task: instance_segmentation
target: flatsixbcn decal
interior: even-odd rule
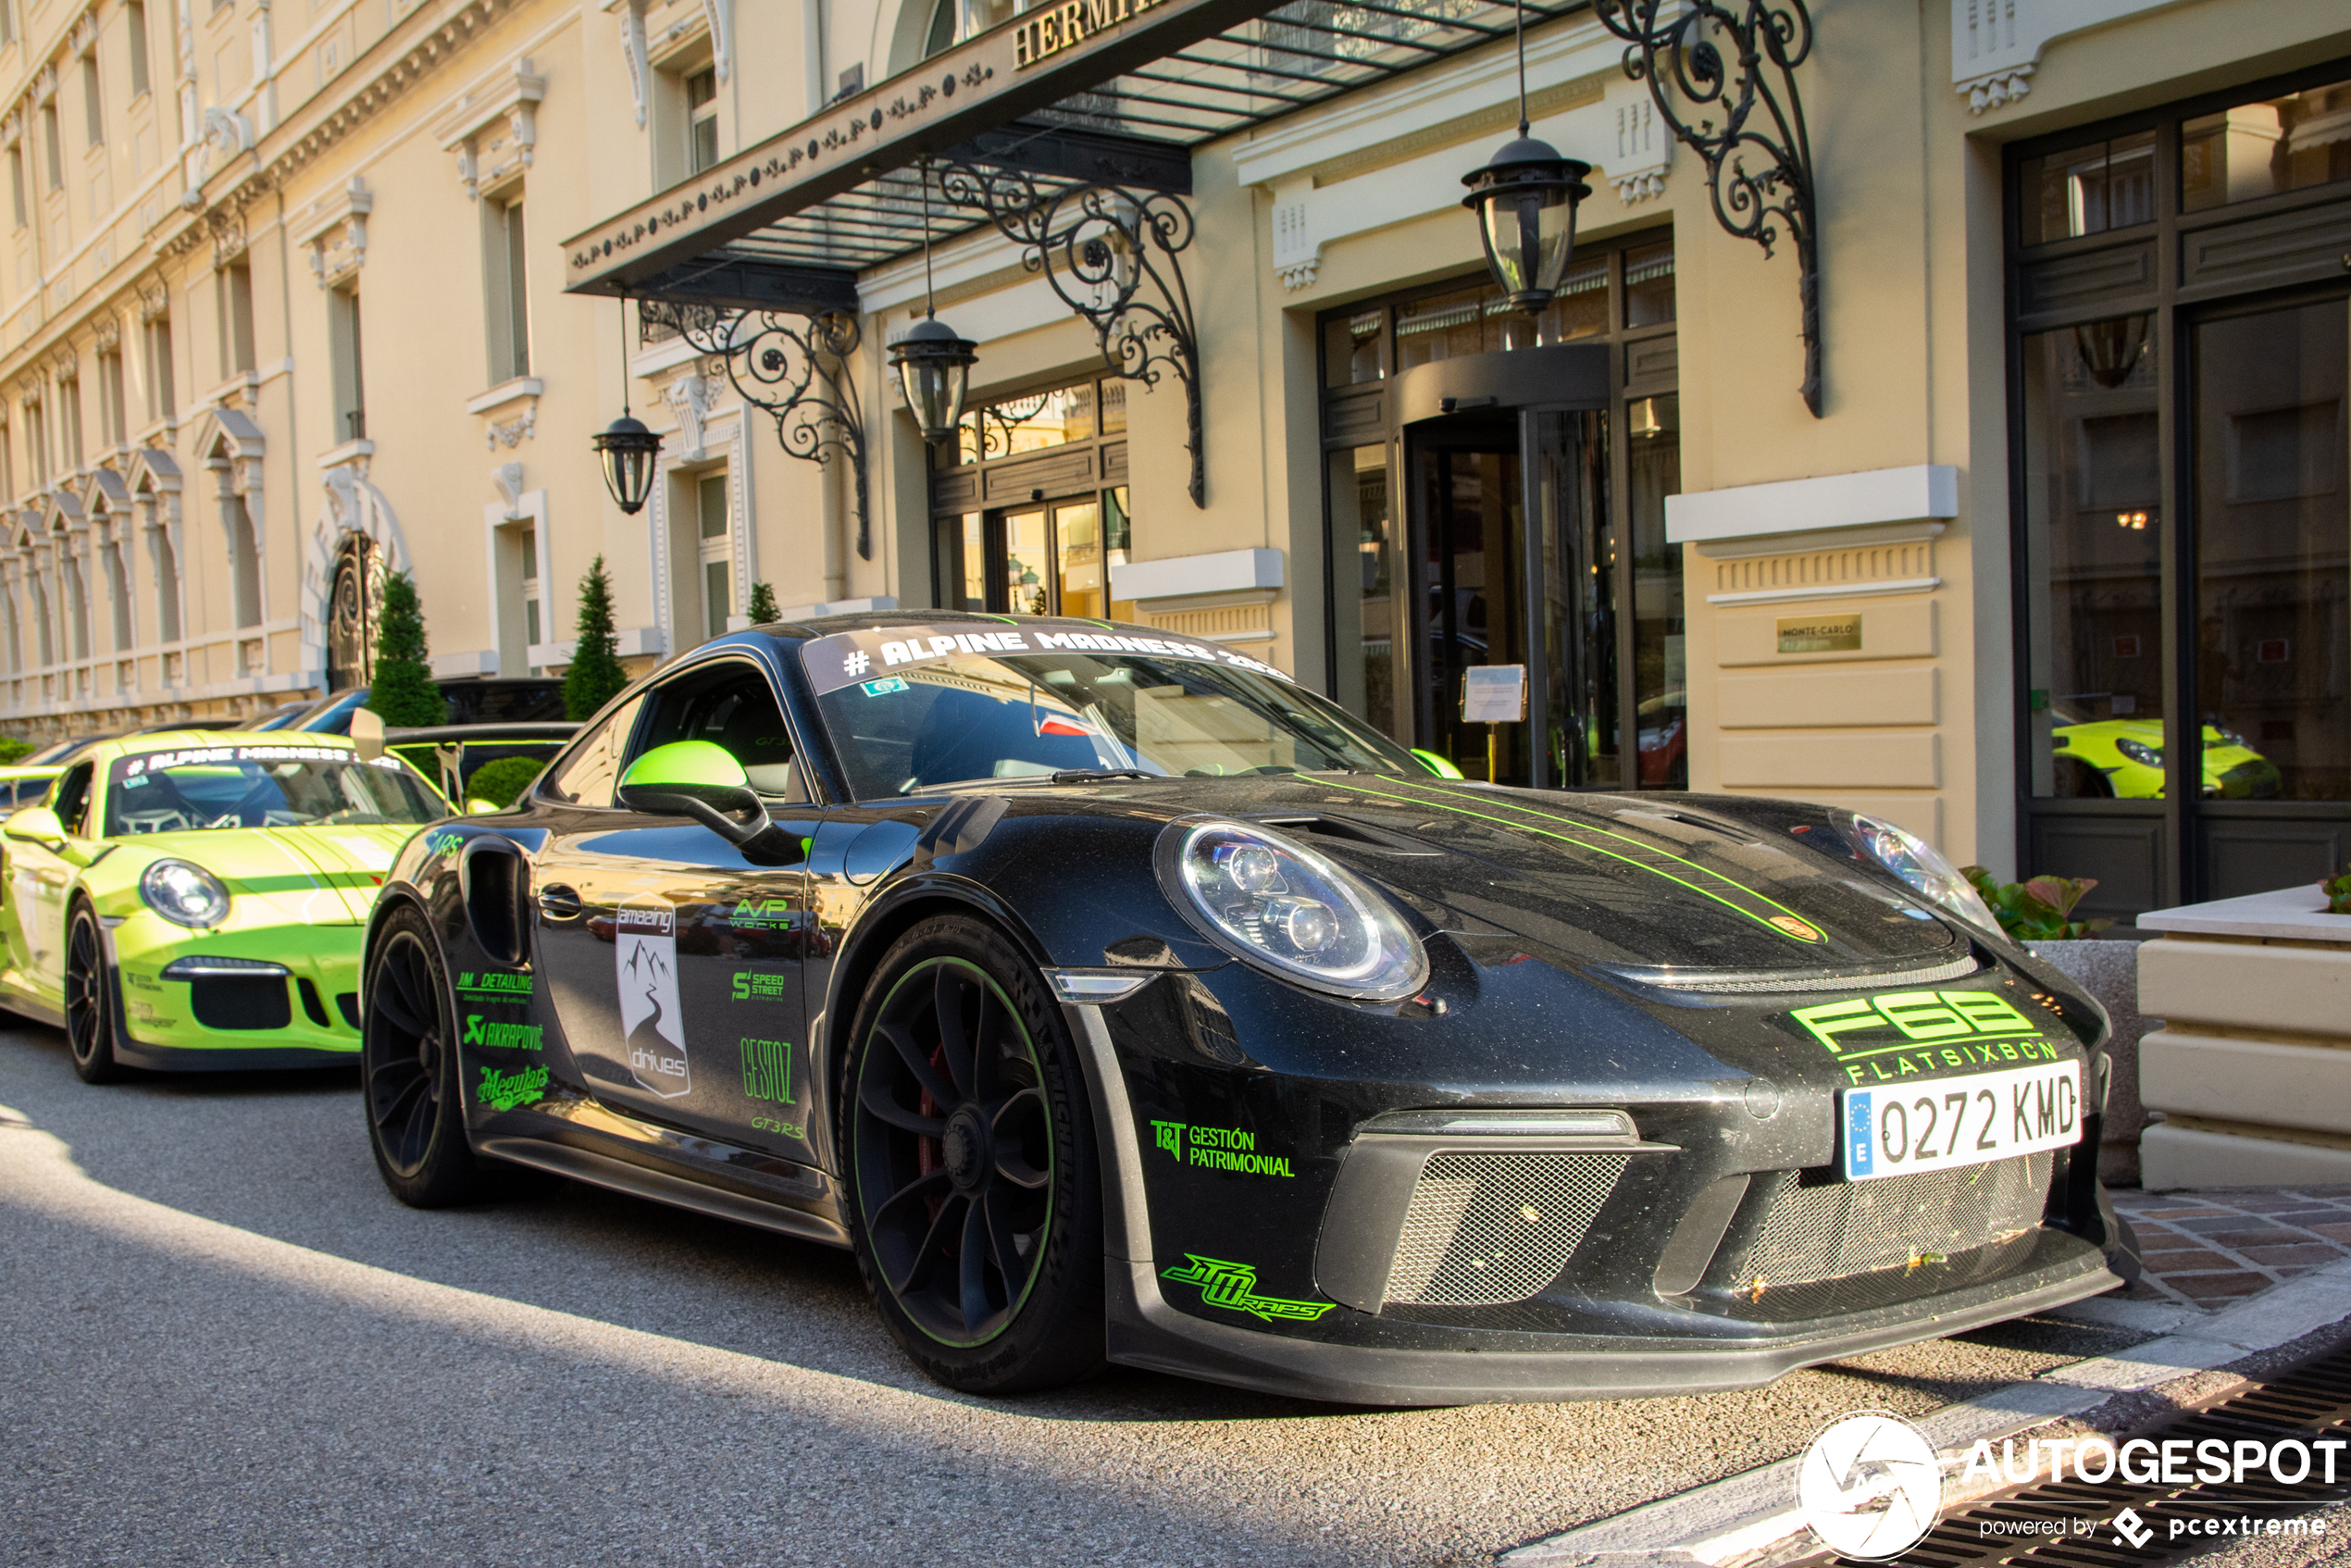
[[[1239,1129],[1200,1126],[1178,1122],[1153,1120],[1156,1147],[1183,1164],[1241,1174],[1294,1177],[1287,1158],[1257,1153],[1254,1135]]]
[[[469,1014],[466,1017],[461,1042],[485,1049],[538,1051],[542,1048],[543,1027],[487,1020],[478,1014]]]
[[[2060,1047],[2002,997],[1984,991],[1915,991],[1823,1003],[1795,1010],[1788,1015],[1843,1062],[1849,1082],[1859,1084],[1952,1069],[2060,1060]]]
[[[616,923],[616,964],[622,1029],[632,1076],[639,1086],[664,1099],[680,1098],[690,1090],[690,1067],[685,1049],[676,973],[676,911],[666,901],[647,895],[630,899],[617,909]]]
[[[476,1092],[478,1103],[491,1110],[504,1111],[537,1102],[542,1099],[549,1076],[547,1067],[538,1066],[504,1073],[487,1065],[480,1067],[481,1077]]]
[[[1298,1300],[1258,1294],[1255,1266],[1187,1253],[1187,1266],[1162,1270],[1162,1278],[1199,1286],[1203,1303],[1255,1315],[1263,1320],[1315,1321],[1331,1310],[1335,1303]]]

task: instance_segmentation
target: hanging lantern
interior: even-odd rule
[[[662,444],[662,438],[640,421],[626,413],[592,439],[609,492],[624,514],[634,515],[643,507],[651,492],[654,472],[654,458]]]
[[[970,367],[976,362],[976,345],[933,317],[927,317],[889,349],[889,358],[899,377],[902,394],[927,443],[936,444],[952,436],[963,415]]]
[[[1591,172],[1589,164],[1562,156],[1549,143],[1526,136],[1523,134],[1498,150],[1487,165],[1462,179],[1472,192],[1462,204],[1477,214],[1489,270],[1513,308],[1532,315],[1539,313],[1556,294],[1573,255],[1576,206],[1591,193],[1583,180]]]
[[[2147,330],[2151,317],[2143,313],[2078,326],[2072,330],[2077,351],[2084,367],[2098,386],[2109,390],[2120,389],[2133,374],[2148,348]]]

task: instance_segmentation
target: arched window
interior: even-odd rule
[[[328,689],[332,692],[371,682],[376,616],[382,582],[381,560],[374,542],[367,534],[354,530],[345,534],[337,548],[330,586],[326,643]]]

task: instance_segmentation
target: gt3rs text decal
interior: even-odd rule
[[[1810,923],[1768,897],[1712,869],[1626,835],[1486,794],[1476,798],[1495,807],[1562,824],[1569,831],[1548,829],[1490,812],[1473,810],[1452,799],[1373,789],[1343,778],[1329,778],[1317,781],[1400,803],[1422,807],[1432,806],[1562,842],[1663,877],[1725,906],[1789,939],[1810,945],[1824,940],[1823,934]],[[1434,789],[1416,780],[1397,782],[1413,790]]]
[[[813,690],[817,695],[873,680],[874,677],[960,657],[986,657],[1000,653],[1020,655],[1072,652],[1126,653],[1187,659],[1235,667],[1287,680],[1287,675],[1271,666],[1213,643],[1172,636],[1139,637],[1091,628],[1085,623],[1039,622],[1002,627],[979,627],[967,623],[841,632],[804,643],[801,655]]]
[[[1162,1270],[1163,1279],[1199,1286],[1203,1303],[1258,1316],[1261,1320],[1315,1321],[1332,1310],[1335,1303],[1297,1300],[1257,1293],[1255,1266],[1188,1253],[1186,1266]]]
[[[632,1076],[640,1087],[665,1099],[681,1098],[690,1090],[690,1074],[684,1041],[677,977],[676,910],[668,902],[646,894],[628,901],[617,908],[616,922],[616,961],[621,1027]]]
[[[2010,1066],[2061,1058],[2060,1045],[1998,994],[1983,991],[1908,991],[1817,1004],[1791,1011],[1789,1017],[1841,1060],[1849,1082],[1856,1084],[1957,1069]]]

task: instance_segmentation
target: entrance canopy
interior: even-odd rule
[[[1377,83],[1511,34],[1513,6],[1483,0],[1071,0],[1032,8],[565,242],[566,291],[769,311],[855,311],[857,272],[919,250],[926,234],[920,160],[950,166],[929,193],[929,235],[935,242],[982,225],[1009,203],[1048,202],[1085,186],[1188,194],[1193,148],[1358,88]],[[1526,0],[1529,26],[1586,7],[1590,0]]]

